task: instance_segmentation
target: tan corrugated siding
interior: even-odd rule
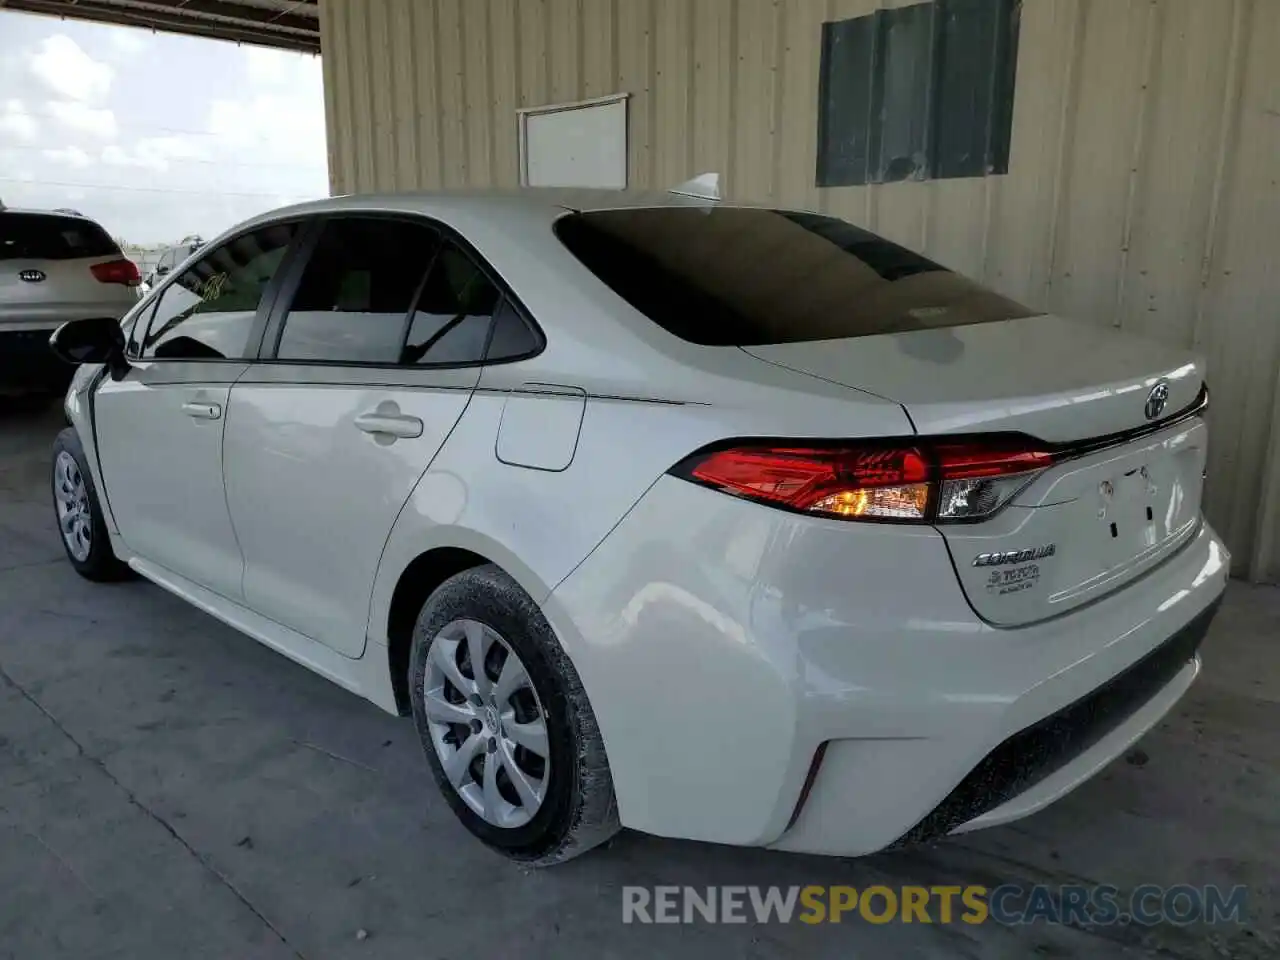
[[[693,89],[692,48],[694,8],[684,0],[656,0],[655,15],[654,123],[657,130],[682,132],[678,136],[668,134],[661,138],[654,153],[654,182],[678,183],[687,178],[691,162]]]
[[[327,158],[331,189],[338,193],[344,180],[344,172],[342,152],[342,141],[351,142],[349,137],[339,137],[337,132],[348,128],[347,119],[339,105],[337,93],[339,85],[335,70],[339,64],[348,62],[345,54],[339,51],[322,57],[322,73],[325,92],[325,112],[327,136]],[[324,4],[319,11],[322,34],[327,35],[336,52],[346,40],[334,26],[334,12],[332,4]]]
[[[1010,170],[1006,176],[828,189],[815,187],[820,24],[916,0],[323,0],[321,16],[332,185],[338,191],[515,184],[519,178],[516,109],[622,92],[629,93],[628,157],[630,185],[664,187],[706,169],[720,171],[729,194],[827,210],[864,224],[1035,305],[1199,349],[1209,358],[1214,405],[1208,512],[1234,548],[1238,570],[1280,580],[1280,276],[1275,253],[1280,221],[1280,3],[1275,0],[1024,0]]]
[[[1276,54],[1280,47],[1280,5],[1272,0],[1235,0],[1249,10],[1240,55],[1241,95],[1230,105],[1220,210],[1212,239],[1203,300],[1202,334],[1219,398],[1210,468],[1216,471],[1210,502],[1211,517],[1224,529],[1241,554],[1251,551],[1255,543],[1262,490],[1275,490],[1275,477],[1264,481],[1268,442],[1276,427],[1274,418],[1277,376],[1280,365],[1280,277],[1275,243],[1280,232],[1280,72]]]
[[[491,0],[489,5],[490,27],[490,66],[492,73],[492,111],[493,159],[492,182],[500,187],[514,187],[519,183],[517,109],[522,104],[521,89],[521,57],[523,45],[518,42],[519,32],[518,3],[514,0]]]

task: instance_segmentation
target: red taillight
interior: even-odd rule
[[[132,261],[125,258],[91,265],[90,269],[96,280],[103,283],[112,283],[121,284],[132,287],[140,284],[141,277],[137,267]]]
[[[688,471],[691,478],[718,489],[797,510],[851,518],[924,519],[929,495],[929,467],[921,451],[913,447],[852,449],[795,447],[735,447],[698,457]]]
[[[1001,508],[1055,458],[1026,438],[957,443],[924,441],[902,446],[830,447],[797,447],[747,444],[698,454],[676,467],[674,473],[721,491],[794,510],[848,519],[968,521],[986,518]]]
[[[1042,469],[1052,464],[1054,456],[1046,451],[1033,449],[1019,443],[998,441],[954,444],[944,443],[933,446],[944,479],[968,479],[1001,476]]]

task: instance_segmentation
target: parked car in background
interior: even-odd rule
[[[462,823],[485,843],[518,860],[549,864],[588,850],[624,826],[672,837],[848,856],[1015,820],[1063,796],[1122,753],[1176,703],[1199,673],[1198,646],[1224,590],[1230,557],[1201,513],[1208,396],[1200,357],[1097,325],[1037,313],[870,232],[824,214],[716,202],[684,195],[591,191],[332,198],[263,215],[224,234],[169,276],[120,324],[82,320],[59,329],[54,346],[82,367],[66,396],[68,426],[51,453],[53,500],[69,562],[90,580],[137,573],[390,712],[412,715],[439,789]]]
[[[49,335],[64,321],[86,318],[109,317],[118,320],[138,302],[139,273],[135,264],[124,256],[115,242],[98,223],[72,210],[41,211],[0,208],[0,393],[24,392],[46,386],[64,387],[70,371],[49,351]]]
[[[152,267],[143,279],[143,290],[144,294],[152,288],[177,266],[201,248],[203,241],[198,235],[192,235],[185,238],[176,245],[166,248],[159,256]]]

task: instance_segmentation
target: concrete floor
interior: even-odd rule
[[[816,858],[622,835],[608,847],[555,870],[525,872],[486,851],[457,825],[432,784],[412,727],[375,709],[143,581],[103,587],[80,580],[65,562],[52,522],[46,475],[48,445],[61,422],[56,406],[40,414],[0,414],[0,957],[364,958],[837,956],[1018,958],[1041,957],[1275,957],[1280,862],[1280,590],[1234,585],[1205,646],[1205,674],[1177,712],[1142,742],[1146,763],[1120,761],[1070,797],[1022,823],[921,849],[856,860]],[[625,927],[620,923],[623,884],[988,884],[1014,882],[1250,885],[1245,926],[1078,929],[1037,925],[1018,928],[863,924]]]

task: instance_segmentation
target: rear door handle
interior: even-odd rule
[[[356,427],[365,433],[386,435],[399,438],[417,438],[423,434],[423,422],[419,418],[405,415],[373,412],[357,416],[355,420]]]
[[[213,420],[221,418],[222,410],[220,405],[211,403],[193,402],[189,401],[182,404],[182,411],[192,418]]]

